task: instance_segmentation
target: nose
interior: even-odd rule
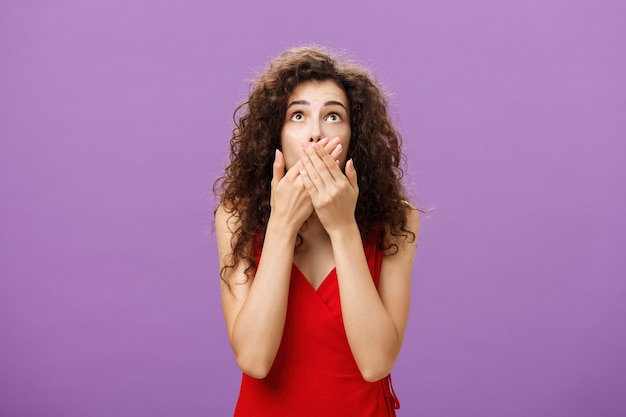
[[[310,136],[309,141],[313,143],[315,143],[321,140],[322,138],[322,133],[320,128],[319,123],[313,123],[313,125],[311,128]]]

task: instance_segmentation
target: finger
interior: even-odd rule
[[[339,162],[337,159],[340,155],[343,149],[341,144],[338,144],[332,152],[331,154],[330,152],[331,157],[337,161],[335,162]]]
[[[333,186],[334,182],[339,178],[338,175],[344,176],[340,171],[332,171],[337,168],[334,158],[327,152],[325,148],[321,147],[315,144],[306,150],[308,158],[320,177],[328,187]]]
[[[300,152],[301,161],[310,179],[317,189],[320,193],[325,188],[333,187],[333,178],[325,164],[316,151],[324,149],[315,144],[312,146],[306,146],[306,149],[302,149]],[[323,152],[327,154],[324,150]]]
[[[353,160],[351,159],[347,161],[345,170],[346,174],[346,176],[350,184],[355,191],[358,191],[358,185],[356,169],[355,169]]]
[[[339,164],[339,159],[338,159],[343,149],[341,144],[340,143],[340,139],[339,137],[335,137],[332,141],[327,141],[327,144],[323,145],[326,150],[331,156],[335,160],[336,164]]]
[[[342,148],[339,137],[335,137],[335,138],[331,140],[325,137],[318,142],[317,143],[327,151],[332,157],[336,158],[340,155]],[[310,141],[303,141],[300,146],[304,149],[310,145]]]
[[[275,154],[275,159],[273,165],[273,170],[272,185],[274,186],[283,178],[285,174],[284,169],[284,156],[280,150],[276,149]]]
[[[343,172],[338,167],[338,162],[336,158],[338,158],[343,150],[342,145],[339,143],[337,143],[335,148],[331,154],[330,154],[323,149],[316,149],[317,154],[325,166],[333,181],[342,181],[344,177]],[[323,174],[323,168],[318,164],[316,165],[320,173],[320,174],[326,182],[328,177]],[[312,161],[316,164],[316,160],[313,157]]]
[[[318,189],[313,181],[310,176],[302,160],[301,160],[296,164],[299,170],[301,180],[312,201],[316,199],[319,193]]]
[[[325,140],[327,141],[323,144],[320,140],[320,145],[324,147],[328,153],[332,155],[336,150],[337,146],[340,145],[340,138],[338,137],[333,138],[335,139],[329,140]]]
[[[300,159],[297,164],[300,171],[300,176],[307,179],[310,183],[318,189],[324,185],[320,178],[318,173],[304,148],[308,148],[308,144],[304,144],[302,149],[299,150]]]

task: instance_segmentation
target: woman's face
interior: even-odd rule
[[[339,136],[339,142],[342,146],[342,151],[338,158],[341,168],[345,165],[351,134],[349,114],[349,104],[345,91],[332,80],[318,81],[312,80],[299,83],[288,98],[286,114],[281,131],[281,145],[287,169],[291,168],[299,159],[299,152],[303,142],[316,142],[324,138],[333,139]]]

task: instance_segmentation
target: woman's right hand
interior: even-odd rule
[[[271,215],[277,215],[279,219],[292,222],[295,230],[299,229],[306,219],[310,216],[313,211],[313,206],[310,198],[305,188],[299,173],[298,167],[294,165],[285,174],[285,165],[284,156],[281,151],[277,149],[273,166],[273,177],[271,183]]]

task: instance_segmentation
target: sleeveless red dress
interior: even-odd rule
[[[234,415],[238,417],[331,417],[335,416],[350,417],[383,417],[395,416],[395,409],[399,408],[399,403],[391,385],[390,375],[371,384],[362,378],[349,346],[342,318],[337,277],[335,269],[330,272],[318,289],[314,289],[302,273],[293,264],[289,293],[287,315],[282,340],[274,363],[266,378],[258,380],[243,373],[240,392]],[[373,245],[367,243],[364,247],[371,275],[377,286],[383,254]]]

